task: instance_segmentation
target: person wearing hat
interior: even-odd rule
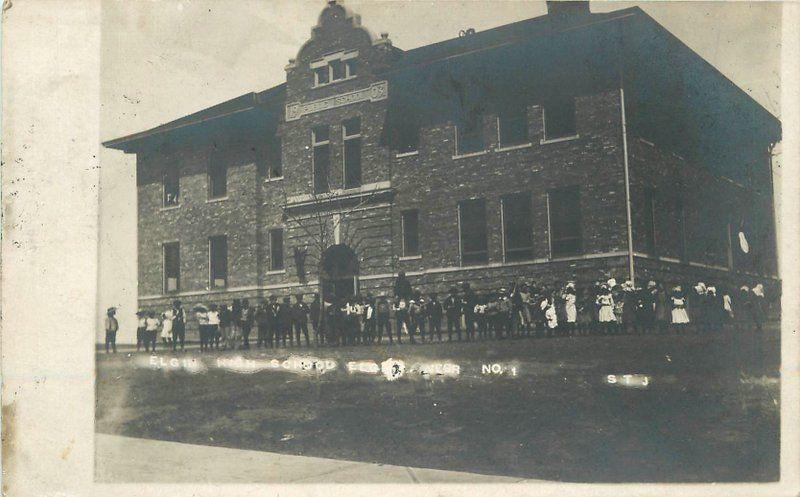
[[[219,326],[220,322],[218,305],[215,302],[209,305],[208,320],[208,343],[207,350],[219,349],[219,343],[220,337]]]
[[[246,350],[250,350],[249,338],[254,320],[254,313],[247,298],[242,300],[238,322],[239,328],[241,331],[243,344],[242,348]]]
[[[181,350],[184,350],[185,344],[185,329],[186,315],[180,300],[174,300],[172,307],[173,316],[172,331],[173,336],[172,339],[172,350],[176,352],[178,340],[179,342],[180,340]]]
[[[219,316],[220,322],[219,326],[221,338],[223,343],[223,350],[231,349],[235,349],[235,340],[232,329],[232,314],[230,306],[227,304],[221,304],[219,308]]]
[[[597,297],[597,305],[599,306],[598,317],[598,321],[605,335],[606,334],[610,334],[617,321],[614,311],[614,301],[611,289],[607,283],[601,285],[600,292]]]
[[[324,322],[322,314],[323,309],[319,293],[314,293],[313,299],[310,305],[310,315],[314,333],[315,342],[315,346],[324,345],[324,333],[321,326]]]
[[[673,289],[670,300],[672,308],[671,315],[671,322],[673,329],[677,332],[684,329],[689,325],[690,321],[686,308],[686,298],[681,286],[677,285]]]
[[[636,314],[635,318],[638,326],[638,333],[646,333],[654,329],[655,323],[655,311],[656,307],[655,302],[655,293],[656,283],[652,280],[647,283],[646,287],[637,291],[636,306]]]
[[[395,301],[393,307],[396,328],[395,331],[398,344],[402,344],[402,334],[405,329],[406,333],[411,334],[410,325],[408,318],[408,301],[399,297],[395,297]],[[413,343],[413,336],[412,341]]]
[[[440,343],[442,340],[441,322],[443,315],[443,310],[442,303],[438,300],[438,296],[436,292],[432,292],[429,296],[426,306],[426,313],[428,317],[429,333],[430,339],[432,342],[435,334]]]
[[[257,330],[257,342],[256,346],[259,350],[263,345],[266,349],[267,346],[272,347],[272,339],[268,340],[269,318],[269,305],[266,299],[262,299],[258,307],[256,308],[254,318]]]
[[[138,310],[136,314],[137,318],[137,331],[136,335],[137,339],[137,343],[136,350],[139,351],[142,346],[145,342],[146,328],[146,312],[142,310]]]
[[[303,294],[296,294],[296,301],[292,309],[291,317],[297,343],[299,347],[301,340],[301,333],[304,335],[307,347],[310,347],[310,343],[308,327],[308,320],[310,309],[303,299]]]
[[[390,344],[392,343],[392,332],[390,322],[390,312],[391,314],[390,306],[386,298],[385,294],[381,294],[376,301],[375,308],[376,324],[377,344],[381,343],[384,332],[386,333]]]
[[[146,321],[145,350],[148,351],[149,350],[148,346],[152,347],[152,352],[155,352],[156,348],[158,329],[160,325],[160,321],[156,316],[154,311],[149,311],[147,315]]]
[[[111,307],[107,309],[107,315],[105,321],[105,349],[106,353],[109,353],[109,347],[113,348],[113,353],[116,353],[116,336],[119,326],[118,322],[115,316],[116,312],[116,307]]]
[[[375,300],[371,293],[368,293],[365,298],[363,304],[363,337],[366,343],[370,344],[374,343],[375,337],[376,320],[375,311]]]
[[[294,348],[294,343],[292,331],[292,316],[291,301],[290,297],[285,296],[278,307],[277,316],[277,322],[278,336],[279,336],[283,347],[286,347],[286,338],[289,337],[289,346]]]
[[[455,330],[458,341],[461,341],[461,323],[460,325],[463,303],[458,294],[458,289],[454,286],[450,288],[448,297],[444,300],[443,307],[445,312],[447,323],[448,342],[452,340],[452,334]]]
[[[765,321],[767,313],[767,304],[763,284],[759,283],[752,288],[752,307],[753,323],[755,327],[755,331],[759,333],[763,332],[763,322]]]
[[[574,335],[577,327],[577,295],[574,282],[569,282],[567,283],[562,292],[562,296],[564,311],[565,326],[567,334]]]

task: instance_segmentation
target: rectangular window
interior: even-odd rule
[[[327,126],[314,128],[312,132],[313,158],[313,179],[314,193],[323,193],[329,191],[330,150],[329,130]]]
[[[270,243],[269,247],[270,253],[270,270],[276,271],[284,269],[284,257],[283,234],[283,229],[273,229],[269,231],[269,237]]]
[[[498,134],[500,147],[505,147],[529,143],[527,114],[525,105],[514,109],[508,109],[501,111],[498,117]]]
[[[402,240],[403,256],[405,257],[416,256],[420,254],[418,224],[418,210],[408,210],[402,212],[402,224],[401,228],[402,232]]]
[[[488,261],[487,229],[485,199],[472,199],[459,202],[458,206],[461,253],[461,259],[462,265],[482,263]]]
[[[221,235],[219,236],[213,236],[209,238],[209,255],[210,277],[210,284],[211,288],[223,288],[227,286],[228,268],[227,236]]]
[[[553,98],[544,105],[543,115],[544,121],[544,140],[550,140],[573,136],[577,135],[576,126],[575,98],[571,96]]]
[[[399,154],[415,152],[418,151],[419,143],[419,125],[408,123],[402,123],[398,128],[397,142],[398,146],[397,151]]]
[[[360,122],[360,118],[354,118],[343,122],[344,162],[344,189],[355,188],[361,186],[361,145]]]
[[[346,68],[347,77],[349,78],[354,77],[357,75],[358,68],[357,61],[356,59],[350,59],[345,62]]]
[[[504,195],[501,200],[503,227],[505,260],[510,261],[526,260],[533,258],[533,237],[531,196],[529,192]]]
[[[346,75],[346,68],[344,62],[340,60],[333,60],[329,63],[331,71],[331,81],[335,81],[345,79]]]
[[[317,68],[314,70],[315,78],[315,86],[323,85],[329,83],[329,68],[327,65],[322,67]]]
[[[653,255],[657,254],[656,239],[656,211],[655,207],[656,199],[656,191],[649,187],[645,192],[643,209],[644,223],[644,235],[645,249],[648,254]]]
[[[271,179],[282,177],[282,143],[281,138],[276,136],[270,142],[268,146],[267,161],[267,177]]]
[[[180,181],[180,168],[176,165],[165,167],[163,178],[163,206],[166,207],[175,206],[179,205]]]
[[[582,225],[580,203],[580,189],[576,186],[551,190],[548,194],[548,209],[550,228],[551,257],[562,257],[582,254]]]
[[[456,126],[456,155],[462,155],[481,151],[485,150],[485,146],[482,125],[482,115],[477,113],[471,113]]]
[[[180,251],[178,242],[163,243],[163,281],[165,293],[176,292],[180,290]]]
[[[216,157],[213,157],[209,166],[208,177],[208,195],[209,199],[215,199],[225,197],[227,194],[227,164],[223,161]]]

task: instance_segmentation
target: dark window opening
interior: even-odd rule
[[[176,292],[180,290],[180,251],[178,242],[172,242],[163,244],[163,263],[164,289],[165,293]]]
[[[580,191],[578,187],[568,187],[549,191],[548,197],[548,208],[550,224],[551,257],[560,257],[578,255],[582,253],[582,225],[580,203]]]
[[[503,217],[504,249],[505,260],[510,261],[524,260],[533,258],[533,235],[531,197],[529,192],[505,195],[501,201]]]
[[[551,100],[544,105],[544,136],[545,140],[549,140],[573,136],[577,135],[576,126],[575,97],[560,97]]]
[[[330,150],[329,131],[327,127],[318,127],[313,130],[312,134],[313,156],[313,181],[314,193],[323,193],[329,191]]]
[[[644,222],[644,237],[645,249],[648,254],[653,255],[657,254],[656,239],[656,218],[657,212],[655,208],[656,198],[656,193],[654,189],[649,188],[645,190],[643,210]]]
[[[403,256],[407,257],[412,256],[416,256],[420,254],[419,243],[419,237],[418,210],[407,210],[402,213],[402,240]]]
[[[284,270],[284,258],[283,235],[283,229],[273,229],[269,231],[270,243],[269,247],[270,251],[270,270]]]
[[[319,67],[314,70],[316,77],[316,85],[321,85],[329,83],[329,69],[327,65],[323,67]]]
[[[180,183],[180,169],[176,166],[171,167],[167,167],[164,172],[163,183],[163,206],[166,207],[179,205]]]
[[[210,284],[211,288],[223,288],[227,286],[228,268],[227,236],[223,235],[219,236],[214,236],[209,238],[209,252],[210,274]]]
[[[354,77],[357,75],[358,67],[357,61],[354,59],[350,59],[345,62],[346,65],[347,77]]]
[[[344,189],[355,188],[361,186],[362,181],[361,174],[361,149],[360,118],[354,118],[344,122],[343,127],[344,153]]]
[[[502,111],[498,117],[499,137],[499,143],[500,147],[504,147],[522,144],[529,142],[527,114],[524,105],[514,109],[509,109]]]
[[[334,60],[329,63],[331,70],[331,81],[335,81],[345,79],[346,75],[346,69],[344,63],[340,60]]]
[[[417,125],[404,123],[398,127],[397,144],[398,142],[397,152],[401,154],[414,152],[418,151],[419,143],[419,128]]]
[[[474,113],[470,115],[459,123],[457,127],[456,144],[456,154],[460,155],[477,152],[485,150],[485,146],[482,125],[482,115]]]
[[[485,199],[473,199],[459,202],[458,206],[459,212],[459,221],[461,252],[461,258],[462,264],[474,264],[488,261],[488,254],[487,231]]]
[[[227,194],[227,165],[221,160],[214,158],[209,168],[208,177],[209,190],[208,195],[210,199],[215,199],[225,197]]]

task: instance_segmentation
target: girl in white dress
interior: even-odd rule
[[[686,298],[682,290],[681,286],[676,286],[673,290],[671,297],[671,303],[672,307],[671,316],[671,322],[673,327],[676,331],[685,329],[690,322],[686,308]]]
[[[576,327],[577,317],[576,294],[574,282],[569,282],[565,288],[563,297],[565,309],[565,315],[567,326],[567,332],[571,335],[573,334]]]
[[[170,309],[163,313],[162,314],[162,329],[161,334],[162,342],[166,345],[172,342],[172,331],[173,327],[174,313],[172,309]]]
[[[614,313],[614,307],[615,305],[611,290],[607,285],[603,285],[599,294],[596,302],[599,307],[598,320],[602,329],[605,334],[609,334],[611,330],[616,322],[616,317]]]

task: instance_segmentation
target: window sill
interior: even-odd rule
[[[181,206],[181,204],[177,204],[179,205],[167,206],[163,206],[159,208],[159,211],[163,212],[164,211],[169,211],[179,209]]]
[[[206,200],[206,203],[210,203],[221,202],[227,200],[228,200],[228,196],[223,196],[225,197],[210,198]]]
[[[278,176],[280,177],[269,178],[265,178],[263,182],[268,183],[280,181],[284,179],[284,176]]]
[[[418,260],[422,259],[422,255],[420,253],[419,255],[407,256],[402,256],[397,260],[402,261]]]
[[[453,160],[472,157],[481,156],[486,154],[490,151],[488,150],[482,150],[482,151],[460,154],[453,155],[452,158]]]
[[[286,270],[285,269],[281,269],[279,270],[270,270],[265,273],[268,275],[274,275],[281,274],[285,274]]]
[[[494,151],[499,152],[503,152],[516,150],[528,148],[532,147],[532,142],[527,142],[529,143],[524,143],[516,145],[500,146]]]
[[[401,158],[408,157],[417,156],[419,155],[419,151],[411,151],[409,152],[397,153],[395,154],[395,158]]]
[[[580,137],[579,133],[574,135],[549,139],[541,139],[540,142],[541,145],[556,143],[564,142],[578,139]]]
[[[320,84],[316,84],[311,88],[313,89],[322,88],[330,86],[339,83],[356,79],[359,76],[357,75],[348,77],[340,79],[339,79],[325,83]]]

